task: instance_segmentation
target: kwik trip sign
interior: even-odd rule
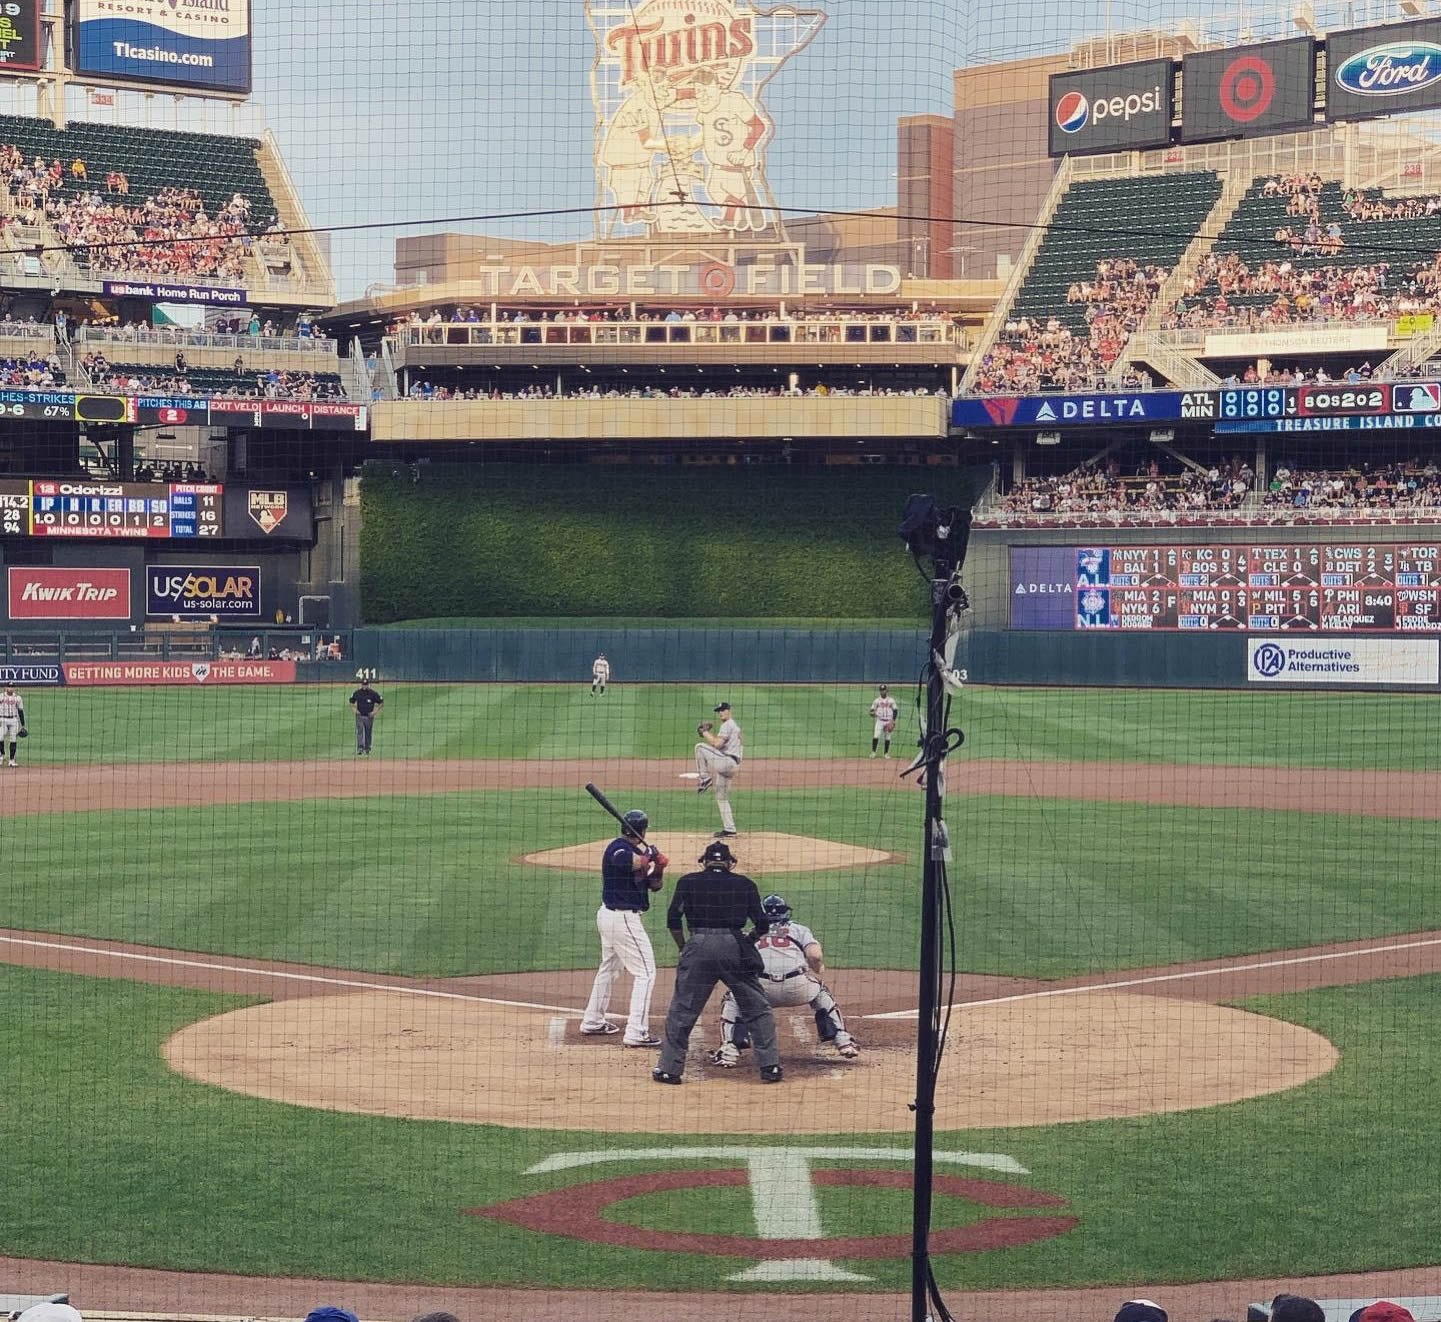
[[[595,113],[596,220],[599,237],[672,235],[781,236],[784,230],[766,179],[766,159],[777,129],[764,104],[763,88],[785,63],[812,40],[827,18],[821,10],[786,6],[762,10],[740,0],[587,0],[586,15],[597,45],[590,79]]]
[[[1177,65],[1166,59],[1051,75],[1049,144],[1051,156],[1133,150],[1289,131],[1313,126],[1316,107],[1316,43],[1310,36],[1248,46],[1207,51],[1186,56],[1180,67],[1181,123],[1173,134],[1172,118]],[[1355,120],[1441,108],[1441,18],[1329,32],[1324,42],[1323,104],[1326,121]]]

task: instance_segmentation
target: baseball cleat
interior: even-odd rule
[[[711,1064],[720,1068],[734,1068],[739,1062],[739,1051],[733,1044],[727,1043],[710,1053],[708,1058]]]
[[[622,1046],[630,1048],[654,1048],[659,1047],[663,1044],[659,1038],[652,1036],[648,1036],[642,1039],[634,1041],[628,1039],[623,1041]]]
[[[837,1046],[837,1052],[842,1058],[849,1059],[855,1059],[859,1054],[858,1046],[853,1042]]]
[[[683,1081],[681,1076],[658,1069],[652,1071],[652,1080],[658,1083],[676,1085],[680,1085]]]
[[[582,1035],[592,1035],[596,1036],[617,1034],[622,1030],[616,1025],[608,1022],[601,1027],[595,1028],[589,1028],[583,1027],[579,1030]]]
[[[712,781],[707,778],[701,778],[698,783],[697,788],[697,792],[702,794],[708,791],[712,785]]]
[[[778,1065],[763,1067],[760,1070],[760,1078],[763,1083],[778,1083],[782,1081],[783,1077],[783,1071],[782,1066]]]

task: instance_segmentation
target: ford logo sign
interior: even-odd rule
[[[1349,57],[1337,68],[1335,81],[1340,88],[1355,95],[1381,97],[1403,95],[1423,89],[1441,81],[1441,45],[1429,42],[1397,42],[1370,47]]]

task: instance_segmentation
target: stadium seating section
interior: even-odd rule
[[[87,190],[105,194],[107,172],[123,172],[130,186],[125,202],[134,205],[167,189],[193,189],[199,192],[212,216],[238,194],[250,203],[250,229],[263,230],[277,214],[277,204],[265,181],[257,159],[259,144],[255,139],[129,127],[122,125],[74,122],[59,130],[46,120],[0,114],[0,143],[14,144],[27,164],[39,157],[62,162],[63,177],[51,196],[71,201]],[[86,179],[73,178],[71,166],[77,159],[85,163]]]
[[[1255,179],[1218,238],[1194,288],[1167,319],[1167,325],[1249,328],[1266,308],[1273,309],[1263,324],[1313,320],[1374,320],[1437,308],[1433,270],[1441,242],[1441,204],[1399,204],[1403,214],[1355,219],[1369,205],[1380,213],[1399,206],[1395,199],[1383,200],[1379,191],[1344,191],[1339,183],[1316,180],[1301,192],[1302,204],[1314,196],[1313,217],[1296,211],[1295,192],[1277,191],[1276,179]],[[1326,242],[1333,225],[1342,240],[1339,249]],[[1296,241],[1278,240],[1278,232],[1293,232]],[[1314,225],[1312,242],[1304,242],[1308,226]]]
[[[172,369],[149,364],[111,363],[103,370],[90,373],[95,387],[131,392],[139,390],[149,393],[254,397],[294,400],[345,399],[341,378],[337,374],[295,372],[271,374],[265,373],[237,373],[232,370],[187,366],[183,377]]]
[[[1156,285],[1177,263],[1220,195],[1221,182],[1214,172],[1194,172],[1167,176],[1092,180],[1074,183],[1062,198],[1029,272],[1005,318],[1009,327],[1025,321],[1030,329],[1004,331],[977,375],[980,389],[1093,385],[1103,376],[1119,352],[1119,346],[1102,345],[1096,324],[1114,316],[1121,343],[1148,306]],[[1114,306],[1101,300],[1067,301],[1074,286],[1097,283],[1100,264],[1119,262],[1156,273],[1145,298]],[[1069,342],[1040,347],[1039,337],[1052,320],[1069,333]]]

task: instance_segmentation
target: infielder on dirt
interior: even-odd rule
[[[762,909],[769,923],[768,931],[755,942],[765,967],[759,978],[762,990],[773,1007],[811,1006],[821,1041],[833,1043],[840,1057],[853,1061],[860,1053],[852,1035],[847,1031],[841,1011],[821,979],[824,974],[823,950],[811,929],[791,920],[791,909],[781,895],[770,894],[762,901]],[[739,1063],[739,1050],[750,1045],[744,1024],[740,1024],[736,1002],[728,990],[721,1004],[721,1045],[710,1057],[711,1064],[730,1069]]]
[[[899,709],[896,700],[890,696],[888,686],[882,683],[878,688],[878,697],[870,704],[869,712],[874,721],[870,756],[874,759],[877,755],[878,745],[884,739],[884,758],[889,761],[891,741],[895,729]]]
[[[27,734],[23,700],[12,685],[6,684],[0,695],[0,765],[4,765],[5,746],[8,741],[8,765],[13,768],[17,765],[17,738]]]
[[[713,709],[722,722],[718,731],[710,721],[703,722],[696,728],[701,741],[695,745],[696,768],[699,774],[698,793],[704,793],[713,787],[722,822],[722,829],[713,833],[717,838],[737,836],[734,815],[729,800],[731,783],[739,769],[744,753],[741,731],[734,719],[729,702],[722,702]]]
[[[593,696],[604,694],[610,679],[610,664],[606,658],[605,654],[601,651],[593,662],[591,692]]]

